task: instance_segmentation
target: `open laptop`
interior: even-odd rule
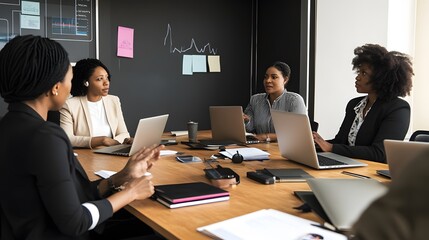
[[[373,179],[337,179],[315,178],[311,178],[306,181],[332,224],[338,229],[342,231],[350,230],[353,225],[360,216],[368,207],[373,201],[384,195],[387,191],[387,186]]]
[[[245,144],[260,143],[254,136],[246,134],[245,125],[244,126],[242,106],[210,106],[209,108],[212,136],[212,140],[200,140],[201,143],[208,145],[216,145]]]
[[[424,154],[429,155],[429,142],[417,142],[413,141],[409,142],[407,141],[393,140],[385,139],[384,144],[386,159],[389,170],[377,170],[378,174],[391,178],[392,180],[396,179],[401,172],[406,166],[411,161],[415,159]]]
[[[275,129],[280,152],[282,156],[290,160],[318,169],[344,168],[353,167],[368,166],[366,164],[350,158],[329,152],[325,152],[317,153],[315,147],[309,120],[307,115],[281,111],[271,110],[271,114]]]
[[[126,156],[130,156],[132,155],[143,147],[150,146],[154,144],[160,144],[162,135],[164,131],[169,114],[162,115],[141,119],[140,118],[137,128],[135,136],[132,145],[124,144],[106,147],[93,150],[93,152],[98,153],[115,155]]]

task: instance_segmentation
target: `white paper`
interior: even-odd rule
[[[160,156],[162,156],[173,155],[177,153],[177,151],[169,150],[161,150],[160,152]]]
[[[310,234],[320,234],[324,239],[335,240],[347,240],[346,236],[314,226],[311,224],[318,225],[318,223],[295,216],[273,209],[265,209],[261,210],[223,221],[209,225],[197,228],[197,231],[201,232],[207,235],[215,236],[221,239],[236,240],[247,239],[245,240],[262,239],[288,239],[293,240],[310,239],[312,238],[304,238]]]
[[[94,173],[99,176],[105,179],[106,179],[113,175],[117,173],[118,172],[107,170],[98,170],[100,171],[95,171]],[[150,176],[153,175],[149,172],[147,172],[143,175],[146,176]]]
[[[186,131],[171,131],[171,134],[177,136],[183,136],[188,134],[188,131],[184,130]]]
[[[232,159],[232,156],[238,152],[241,156],[242,155],[244,160],[260,160],[269,159],[269,153],[261,150],[260,149],[251,147],[252,148],[236,148],[226,149],[226,151],[221,151],[220,153],[225,156]]]
[[[106,179],[115,174],[117,173],[114,171],[104,170],[100,170],[95,172],[93,172],[97,175],[105,179]]]

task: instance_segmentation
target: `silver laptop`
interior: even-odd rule
[[[132,145],[126,144],[111,146],[93,150],[93,152],[98,153],[115,155],[126,156],[130,156],[132,155],[143,147],[147,147],[156,144],[160,144],[167,120],[169,115],[163,115],[140,119],[137,128],[136,133]]]
[[[212,139],[207,141],[200,141],[204,143],[209,142],[220,143],[224,142],[227,143],[250,144],[259,142],[256,138],[250,135],[246,134],[245,126],[243,119],[243,111],[241,106],[210,106],[209,109],[212,135]]]
[[[280,152],[282,156],[290,160],[318,169],[344,168],[353,167],[368,166],[366,164],[350,158],[329,152],[317,153],[315,147],[309,120],[307,115],[281,111],[271,110],[271,114],[275,129]]]
[[[307,182],[332,224],[338,229],[343,231],[350,230],[353,225],[373,201],[384,195],[387,191],[387,186],[373,179],[335,179],[314,178],[310,179],[307,179]]]
[[[384,144],[386,159],[389,170],[377,170],[377,173],[391,178],[392,181],[398,177],[402,171],[408,164],[411,161],[425,154],[429,155],[429,142],[411,142],[396,140],[391,140],[385,139]]]

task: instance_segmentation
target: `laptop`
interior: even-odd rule
[[[384,144],[386,159],[389,170],[377,170],[378,174],[391,178],[392,180],[396,179],[403,169],[407,166],[409,162],[415,159],[424,154],[429,155],[429,142],[418,142],[412,141],[410,142],[397,140],[393,140],[385,139]]]
[[[281,111],[271,110],[271,114],[275,129],[280,152],[282,156],[288,159],[311,167],[317,169],[323,169],[342,168],[368,166],[366,164],[350,158],[329,152],[323,152],[317,153],[314,142],[310,125],[309,120],[307,115]]]
[[[243,144],[247,144],[260,143],[253,135],[246,134],[245,126],[243,119],[243,111],[241,106],[210,106],[209,108],[212,136],[212,140],[200,140],[201,143],[208,145],[220,145]]]
[[[345,231],[350,230],[353,225],[372,202],[386,193],[388,188],[384,184],[372,179],[336,179],[316,178],[307,179],[307,182],[324,211],[331,222],[338,230]]]
[[[139,121],[134,139],[132,145],[126,144],[116,145],[97,149],[92,151],[96,153],[115,155],[126,156],[130,156],[144,147],[150,146],[154,144],[160,144],[162,135],[164,131],[169,114],[157,116],[141,119]]]

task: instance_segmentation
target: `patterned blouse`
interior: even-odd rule
[[[371,109],[371,106],[365,114],[363,112],[368,102],[368,96],[364,98],[355,106],[354,110],[356,114],[355,118],[349,132],[348,137],[349,145],[351,146],[355,146],[355,142],[357,134],[358,133],[361,126],[364,121],[365,116],[367,115]]]

